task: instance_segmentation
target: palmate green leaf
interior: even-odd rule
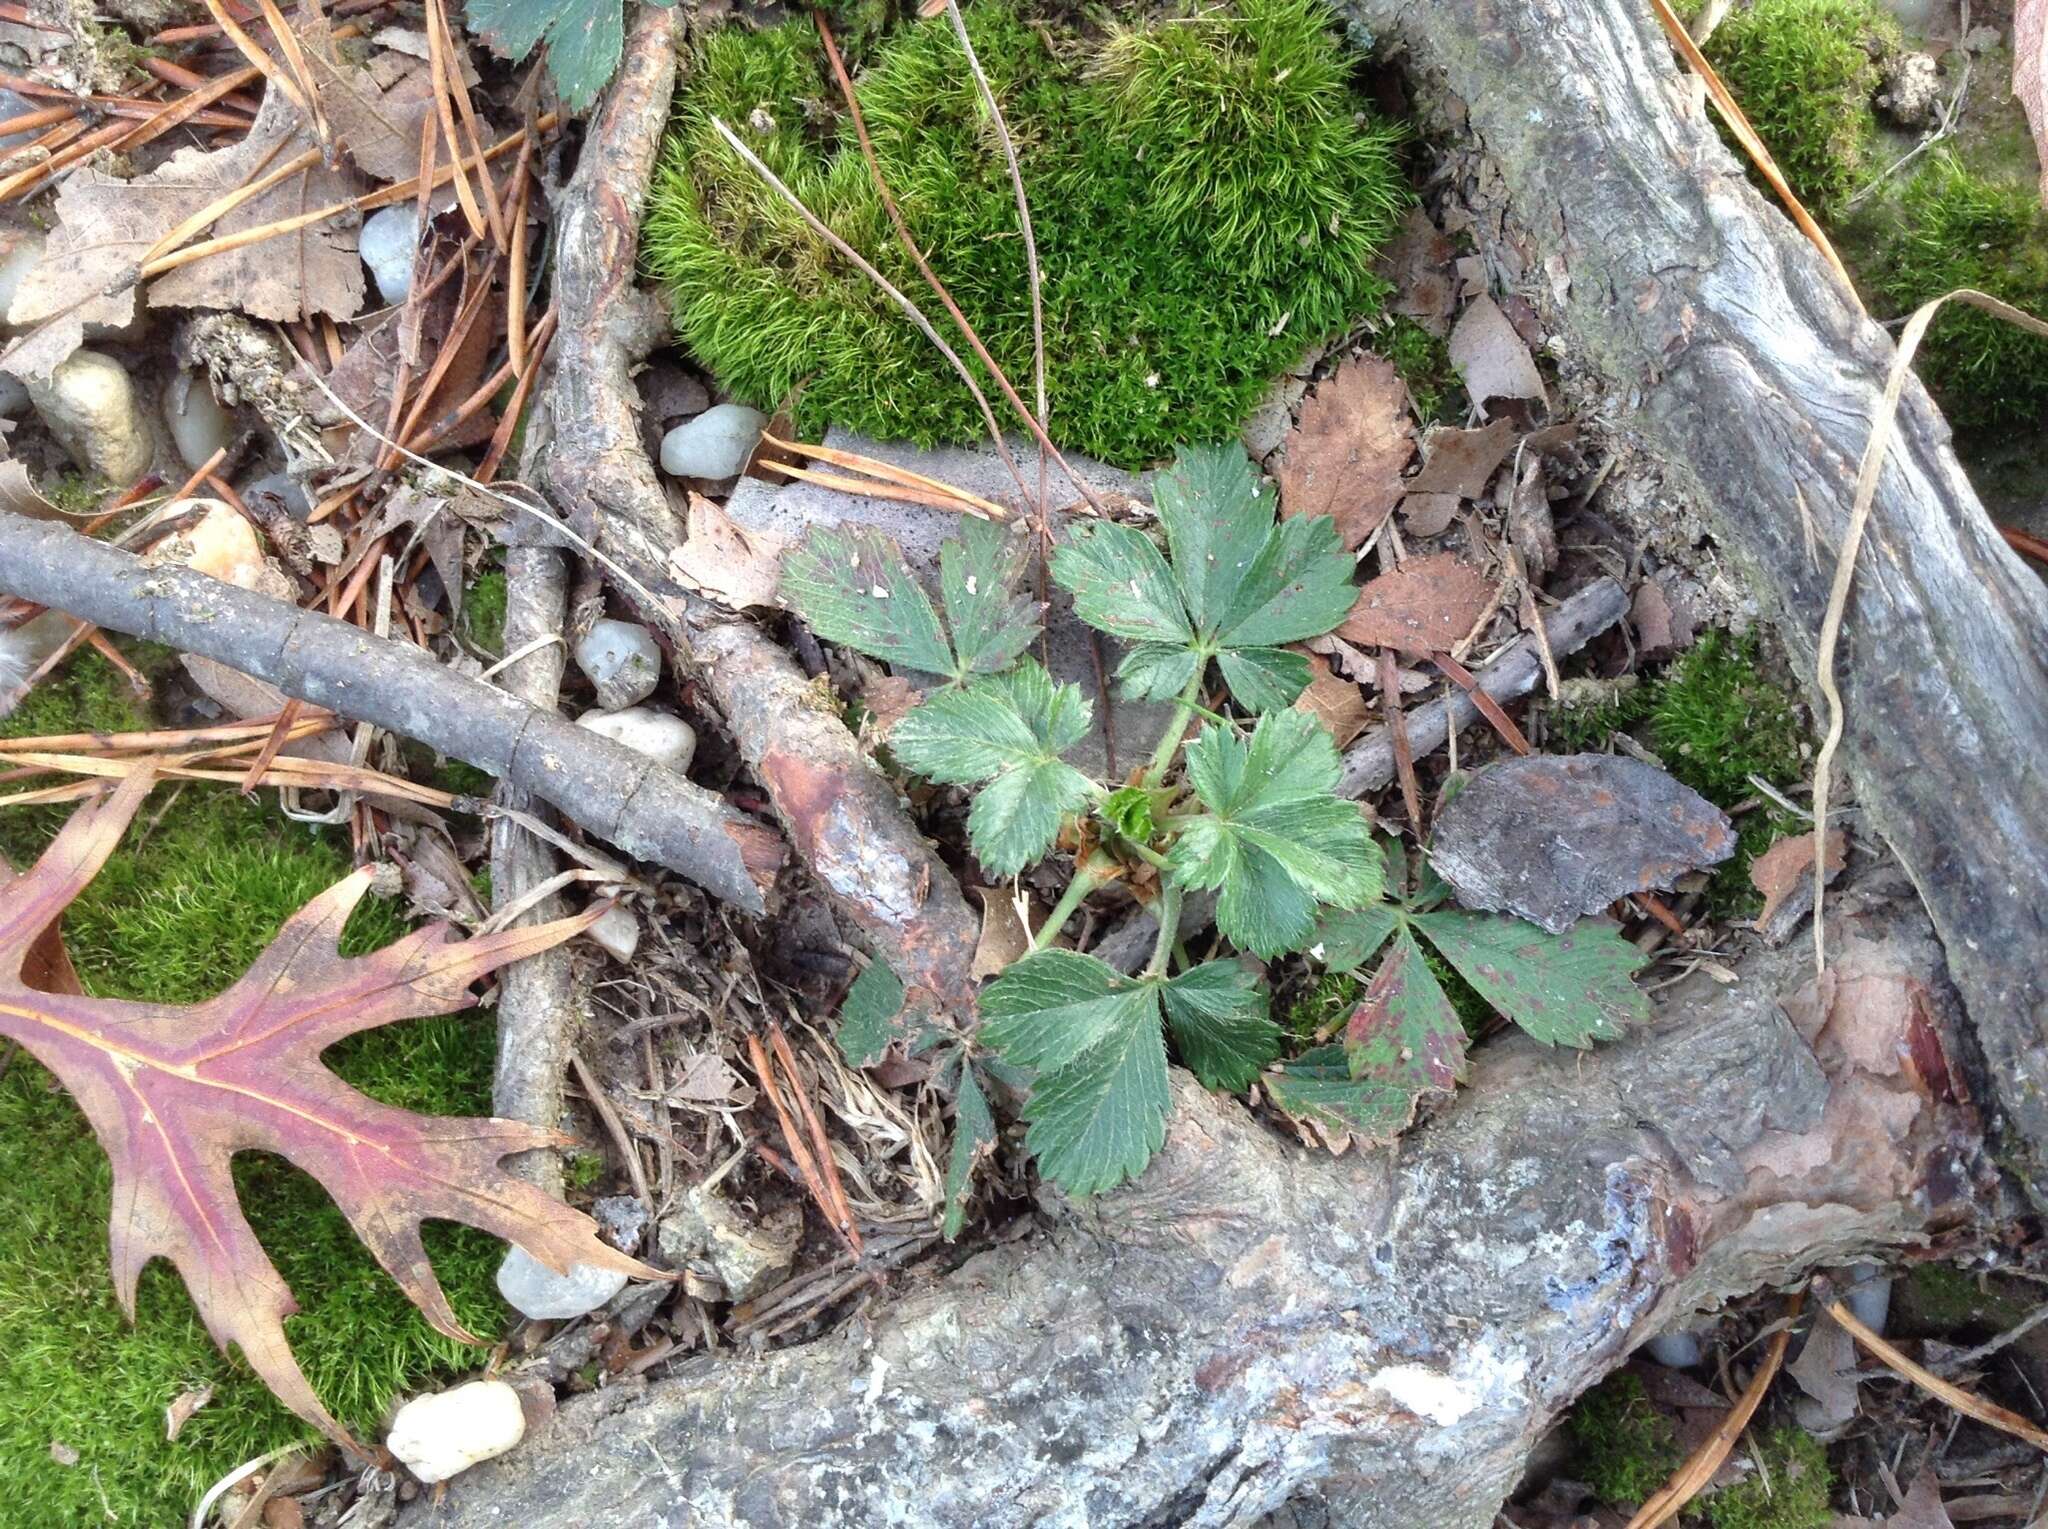
[[[1344,1044],[1353,1077],[1408,1091],[1417,1100],[1427,1092],[1451,1092],[1464,1073],[1466,1036],[1462,1023],[1432,972],[1412,934],[1404,927],[1396,932],[1388,952],[1347,1025]]]
[[[1234,445],[1184,450],[1156,482],[1155,501],[1171,556],[1170,567],[1150,538],[1128,527],[1106,523],[1083,527],[1054,555],[1053,575],[1074,597],[1077,612],[1093,626],[1139,644],[1118,667],[1123,694],[1136,700],[1178,697],[1209,658],[1216,658],[1234,697],[1254,713],[1290,707],[1310,680],[1307,660],[1281,647],[1329,631],[1345,619],[1356,596],[1351,563],[1328,516],[1274,521],[1274,502],[1242,449]]]
[[[957,538],[950,538],[940,547],[940,582],[946,620],[912,574],[896,541],[872,527],[816,528],[784,560],[780,589],[784,598],[821,637],[897,666],[943,676],[953,684],[1010,667],[1037,638],[1042,624],[1039,605],[1018,592],[1029,559],[1026,544],[997,523],[967,517]]]
[[[1236,961],[1213,961],[1190,969],[1164,985],[1161,991],[1168,1026],[1183,1062],[1207,1088],[1236,1092],[1249,1087],[1280,1051],[1280,1030],[1270,1017],[1268,995],[1262,980]]]
[[[880,1061],[891,1043],[900,1037],[895,1022],[904,1009],[906,993],[901,981],[885,962],[873,961],[861,971],[843,1001],[836,1031],[837,1044],[852,1067],[870,1067]]]
[[[1274,1103],[1290,1115],[1315,1121],[1332,1130],[1354,1134],[1371,1141],[1393,1140],[1413,1118],[1417,1096],[1405,1086],[1372,1078],[1353,1078],[1344,1047],[1337,1043],[1314,1048],[1265,1076],[1264,1084]]]
[[[1382,892],[1382,861],[1357,807],[1332,795],[1342,766],[1327,733],[1307,714],[1288,710],[1261,716],[1247,741],[1211,724],[1186,750],[1188,779],[1208,813],[1188,818],[1168,856],[1169,870],[1179,884],[1190,889],[1219,888],[1217,926],[1240,947],[1269,958],[1308,944],[1323,905],[1358,909]]]
[[[1340,973],[1352,971],[1368,962],[1379,952],[1401,921],[1401,912],[1392,905],[1375,902],[1358,909],[1334,911],[1326,914],[1319,923],[1309,954],[1323,963],[1328,971]]]
[[[496,51],[519,63],[544,39],[548,45],[548,65],[564,104],[577,111],[590,105],[618,68],[623,42],[623,0],[469,0],[464,11],[469,28]]]
[[[1628,1024],[1646,1022],[1652,1013],[1648,996],[1634,985],[1633,975],[1648,958],[1605,920],[1583,920],[1566,934],[1556,936],[1512,916],[1443,909],[1414,915],[1413,922],[1450,963],[1496,1009],[1542,1043],[1583,1048],[1598,1040],[1619,1039]]]
[[[1098,1193],[1140,1173],[1163,1142],[1169,1100],[1158,983],[1128,979],[1095,957],[1051,949],[1026,956],[1005,969],[982,994],[980,1039],[1009,1062],[1039,1071],[1023,1115],[1029,1124],[1025,1142],[1047,1178],[1074,1194]]]
[[[898,759],[910,769],[944,784],[981,785],[968,815],[969,835],[978,859],[997,877],[1011,877],[1044,856],[1056,838],[1062,817],[1085,806],[1098,788],[1059,756],[1086,735],[1093,711],[1076,685],[1055,683],[1039,663],[1027,659],[1005,673],[977,678],[964,689],[941,691],[928,698],[896,726],[891,742]]]

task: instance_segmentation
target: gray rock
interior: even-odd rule
[[[149,470],[154,453],[151,432],[127,372],[112,358],[81,348],[56,367],[47,381],[27,383],[34,408],[54,437],[79,467],[109,485],[128,486]]]
[[[419,225],[415,205],[409,201],[379,210],[365,220],[359,234],[359,256],[369,269],[384,303],[392,305],[402,303],[409,294],[415,256],[419,241]]]
[[[1908,52],[1897,55],[1886,64],[1883,89],[1874,100],[1877,108],[1892,121],[1903,127],[1922,127],[1932,122],[1942,98],[1942,86],[1937,62],[1931,55],[1921,52]]]
[[[1842,1282],[1842,1300],[1855,1317],[1878,1334],[1883,1335],[1887,1325],[1893,1280],[1879,1265],[1872,1263],[1859,1263],[1846,1270]]]
[[[711,1182],[692,1188],[678,1207],[662,1217],[657,1226],[657,1243],[665,1259],[683,1272],[686,1289],[698,1299],[744,1301],[762,1293],[791,1265],[801,1233],[801,1209],[791,1204],[760,1218],[744,1213]]]
[[[44,245],[44,234],[29,227],[0,236],[5,240],[4,252],[0,252],[0,320],[5,320],[16,293],[29,272],[39,263]]]
[[[591,1212],[605,1240],[627,1254],[636,1254],[644,1237],[650,1217],[646,1205],[634,1195],[603,1196],[593,1202]]]
[[[592,711],[578,719],[579,725],[639,751],[678,773],[686,772],[694,754],[696,736],[690,725],[671,715],[648,708],[634,707],[614,712]]]
[[[581,1316],[604,1305],[628,1283],[626,1274],[585,1264],[577,1264],[565,1275],[558,1274],[516,1245],[508,1250],[495,1279],[500,1293],[506,1301],[528,1319],[567,1319]]]
[[[611,712],[636,705],[654,692],[661,674],[661,652],[652,634],[645,626],[602,618],[575,645],[574,656],[579,668],[595,687],[600,709]]]
[[[166,425],[180,457],[188,467],[197,470],[217,452],[232,443],[237,432],[233,416],[221,406],[204,374],[182,369],[174,375],[163,393],[162,408]]]
[[[30,398],[26,387],[19,379],[8,373],[0,373],[0,417],[17,417],[30,408]]]
[[[741,473],[767,422],[766,416],[744,405],[718,404],[668,432],[661,443],[660,466],[669,476],[716,480],[732,478]]]
[[[641,935],[640,924],[633,912],[623,905],[614,905],[585,931],[586,936],[622,964],[630,963],[637,950]]]
[[[1703,1346],[1697,1330],[1686,1330],[1661,1333],[1650,1339],[1646,1346],[1646,1352],[1658,1363],[1670,1369],[1683,1370],[1692,1368],[1700,1363],[1703,1357]]]
[[[260,496],[277,500],[294,519],[305,521],[313,509],[312,501],[301,484],[288,473],[275,472],[252,481],[241,490],[244,500],[248,501]]]
[[[879,528],[898,541],[912,570],[931,592],[937,589],[938,548],[957,531],[958,517],[947,512],[846,493],[800,482],[778,487],[745,478],[736,486],[726,510],[743,528],[797,541],[813,526],[862,525]],[[1074,615],[1070,598],[1054,585],[1047,615],[1047,661],[1056,678],[1078,684],[1094,705],[1098,724],[1067,757],[1081,769],[1100,776],[1117,773],[1146,758],[1172,713],[1169,705],[1105,698],[1098,687],[1093,632]],[[901,444],[881,444],[836,428],[827,435],[826,444],[920,472],[1019,512],[1026,507],[1015,480],[990,447],[942,447],[927,451]],[[1133,476],[1073,454],[1067,458],[1097,492],[1150,500],[1149,474]],[[1055,536],[1062,535],[1071,520],[1062,507],[1079,498],[1055,465],[1047,478]],[[1030,485],[1037,484],[1034,448],[1015,439],[1009,443]],[[1101,636],[1102,674],[1113,674],[1125,645]],[[1100,724],[1106,704],[1118,744],[1113,771]],[[911,675],[912,684],[925,684],[925,677]]]

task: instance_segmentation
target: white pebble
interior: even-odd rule
[[[744,405],[720,404],[670,430],[662,441],[660,459],[662,470],[672,476],[717,480],[735,477],[742,472],[767,422],[765,415]]]
[[[359,255],[372,274],[383,301],[391,306],[404,302],[409,294],[415,256],[419,241],[419,224],[414,204],[407,202],[379,210],[366,219],[359,233]]]
[[[40,261],[44,244],[44,234],[32,229],[25,229],[10,235],[0,235],[5,244],[4,253],[0,253],[0,320],[4,320],[22,282]]]
[[[1698,1365],[1703,1357],[1703,1348],[1698,1334],[1691,1330],[1659,1333],[1646,1344],[1647,1353],[1657,1362],[1672,1370],[1686,1370]]]
[[[653,693],[660,678],[661,654],[654,637],[646,627],[618,620],[602,619],[595,622],[575,646],[574,657],[581,670],[596,689],[600,709],[614,712],[635,705]]]
[[[163,395],[163,412],[167,428],[185,466],[197,470],[233,441],[236,431],[232,415],[220,405],[205,375],[183,369],[173,376]]]
[[[679,773],[686,771],[694,755],[696,739],[693,728],[679,718],[648,708],[635,707],[613,712],[591,711],[578,719],[579,725],[625,745],[651,757],[668,768]]]
[[[623,905],[615,904],[584,932],[591,940],[622,964],[630,963],[637,950],[641,935],[640,924],[635,915]]]
[[[1881,1336],[1886,1330],[1893,1279],[1874,1263],[1860,1263],[1849,1267],[1842,1281],[1842,1295],[1844,1303],[1855,1317]]]
[[[0,629],[0,717],[5,717],[12,709],[7,700],[69,637],[75,625],[74,619],[58,611],[45,611],[19,626]]]
[[[56,367],[47,381],[27,383],[32,403],[46,426],[79,467],[110,486],[126,487],[147,472],[155,455],[150,430],[126,370],[109,357],[81,348]]]
[[[578,1318],[606,1304],[628,1283],[625,1273],[581,1263],[575,1264],[565,1276],[557,1273],[516,1245],[508,1250],[495,1280],[501,1296],[525,1317],[535,1320]]]
[[[504,1381],[483,1379],[407,1402],[394,1417],[386,1441],[390,1450],[423,1484],[439,1483],[482,1461],[501,1455],[516,1446],[525,1434],[525,1418],[517,1393]]]

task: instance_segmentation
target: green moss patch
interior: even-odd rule
[[[1272,378],[1310,343],[1379,308],[1387,288],[1369,267],[1407,195],[1397,164],[1398,127],[1376,119],[1351,83],[1355,65],[1321,0],[1242,0],[1081,34],[1005,0],[979,0],[966,15],[970,32],[1018,147],[1044,278],[1052,431],[1064,443],[1118,464],[1138,465],[1181,443],[1229,437]],[[796,395],[796,429],[814,435],[828,423],[918,443],[979,438],[984,422],[956,375],[885,297],[823,243],[714,131],[722,119],[814,212],[936,316],[941,311],[895,240],[807,20],[756,33],[729,27],[706,38],[690,70],[642,244],[646,264],[673,291],[681,336],[730,390],[767,407]],[[1005,370],[1028,395],[1033,345],[1024,255],[1006,162],[949,26],[931,22],[902,27],[877,41],[856,88],[877,154],[913,234]]]
[[[82,1116],[43,1069],[16,1053],[0,1078],[0,1331],[6,1337],[0,1398],[0,1503],[0,1523],[154,1525],[182,1523],[202,1490],[239,1463],[283,1444],[315,1437],[238,1362],[216,1351],[174,1270],[159,1261],[143,1273],[132,1330],[116,1308],[106,1254],[111,1171]],[[82,979],[92,993],[183,1003],[215,994],[235,978],[301,904],[350,869],[340,839],[283,821],[269,802],[245,800],[227,787],[160,787],[107,867],[66,913],[65,935]],[[242,1204],[303,1310],[285,1325],[303,1367],[322,1398],[350,1426],[371,1434],[398,1393],[476,1366],[479,1352],[433,1332],[366,1252],[316,1182],[276,1158],[246,1153],[234,1163]],[[491,1018],[475,1012],[383,1028],[344,1040],[326,1058],[346,1080],[385,1102],[433,1113],[488,1113],[495,1040]],[[146,725],[111,668],[87,655],[42,687],[0,729],[5,736]],[[491,1332],[504,1318],[491,1281],[502,1246],[480,1232],[430,1225],[427,1244],[459,1317],[476,1332]],[[0,809],[0,847],[18,866],[32,861],[70,809]],[[347,927],[343,948],[357,954],[389,942],[404,926],[396,904],[367,898]],[[170,1442],[163,1409],[184,1392],[206,1386],[214,1395]],[[78,1458],[66,1466],[51,1452],[54,1443]]]
[[[1821,1445],[1801,1429],[1786,1426],[1770,1430],[1753,1446],[1762,1463],[1758,1471],[1741,1482],[1714,1493],[1704,1500],[1706,1520],[1716,1529],[1827,1529],[1836,1520],[1829,1500],[1834,1480]]]
[[[1673,1423],[1650,1402],[1639,1377],[1621,1370],[1582,1397],[1569,1416],[1566,1427],[1577,1453],[1568,1473],[1585,1481],[1604,1502],[1614,1505],[1639,1504],[1661,1488],[1683,1459]]]
[[[1870,102],[1880,79],[1877,57],[1900,42],[1897,23],[1869,0],[1759,0],[1754,6],[1731,13],[1713,33],[1704,51],[1736,97],[1798,197],[1816,212],[1827,212],[1844,201],[1863,175],[1876,128]]]

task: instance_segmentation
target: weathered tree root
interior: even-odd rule
[[[623,852],[661,864],[744,910],[764,913],[786,852],[775,831],[732,809],[721,798],[624,746],[436,662],[427,652],[179,567],[157,566],[55,523],[0,512],[0,591],[68,612],[107,629],[166,643],[268,681],[292,696],[428,744],[532,793]]]
[[[1320,1495],[1349,1529],[1487,1526],[1550,1418],[1647,1335],[1685,1313],[1873,1251],[1984,1238],[2002,1207],[1961,1078],[1939,949],[1897,874],[1880,870],[1837,898],[1839,967],[1821,997],[1797,952],[1753,953],[1733,988],[1696,975],[1661,995],[1655,1027],[1630,1042],[1580,1055],[1513,1039],[1477,1053],[1471,1089],[1399,1147],[1330,1160],[1284,1141],[1243,1109],[1179,1076],[1166,1148],[1139,1182],[978,1256],[873,1322],[758,1360],[710,1355],[665,1381],[575,1398],[519,1453],[456,1478],[440,1506],[416,1505],[406,1525],[704,1524],[766,1526],[1247,1525],[1296,1494]]]

